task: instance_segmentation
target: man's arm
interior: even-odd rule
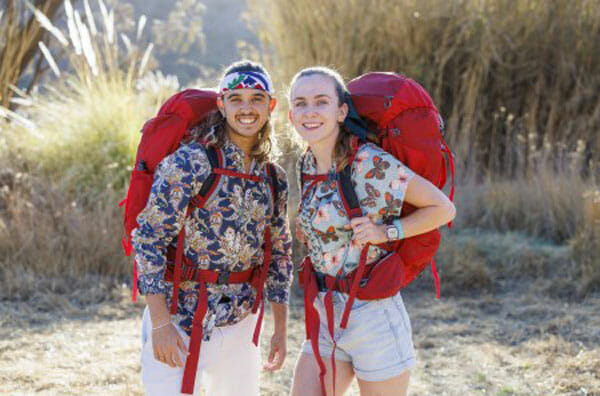
[[[271,303],[271,307],[274,321],[274,330],[270,344],[270,349],[267,362],[264,366],[264,369],[268,371],[275,371],[279,369],[283,366],[287,352],[287,328],[288,304],[284,303]]]

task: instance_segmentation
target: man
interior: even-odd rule
[[[209,395],[259,395],[260,350],[251,341],[257,342],[262,312],[256,313],[263,296],[271,305],[275,323],[266,370],[273,371],[282,367],[286,353],[287,305],[292,274],[291,243],[287,213],[288,186],[283,168],[268,166],[272,148],[269,118],[276,104],[270,78],[262,65],[246,61],[230,65],[222,76],[217,99],[218,111],[203,124],[190,129],[191,139],[162,161],[157,168],[147,205],[137,218],[139,225],[132,234],[138,268],[140,294],[145,294],[147,305],[143,321],[142,380],[147,395],[200,394],[200,384],[204,385]],[[202,206],[188,209],[206,181],[216,172],[209,159],[209,147],[222,159],[219,177],[210,196]],[[177,269],[177,258],[172,253],[178,243],[182,244],[184,276]],[[185,235],[182,242],[177,237],[182,229]]]

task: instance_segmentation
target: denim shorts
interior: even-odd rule
[[[334,292],[333,297],[335,323],[334,336],[336,342],[335,359],[352,363],[356,375],[359,379],[367,381],[383,381],[397,376],[406,370],[415,366],[416,360],[412,337],[411,324],[401,296],[399,291],[395,296],[378,300],[363,300],[355,299],[346,329],[341,329],[339,325],[345,304],[348,298],[346,294]],[[327,327],[327,322],[323,300],[325,294],[320,292],[314,304],[320,315],[319,352],[324,360],[330,359],[334,344]],[[314,354],[310,341],[306,340],[302,347],[302,352]]]

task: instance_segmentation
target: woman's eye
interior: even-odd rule
[[[296,102],[295,105],[295,107],[303,107],[305,106],[305,102]]]

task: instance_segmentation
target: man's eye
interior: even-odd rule
[[[319,100],[318,102],[317,100],[317,105],[326,105],[329,103],[325,100]]]
[[[305,102],[296,102],[295,105],[295,107],[301,107],[305,106]]]

